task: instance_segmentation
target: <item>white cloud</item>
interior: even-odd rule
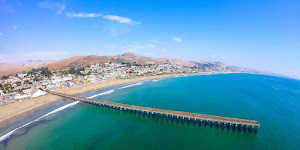
[[[161,43],[155,40],[150,40],[150,42],[155,43]]]
[[[41,8],[47,8],[56,9],[57,11],[57,13],[61,14],[66,7],[66,4],[63,2],[56,2],[56,3],[54,2],[46,1],[42,1],[38,3],[37,6]]]
[[[68,17],[72,17],[85,18],[93,18],[102,16],[102,14],[92,13],[66,13],[67,18]]]
[[[0,32],[0,37],[3,33]]]
[[[115,21],[119,23],[134,25],[136,24],[140,24],[140,22],[133,21],[132,19],[124,17],[122,17],[114,15],[105,15],[97,13],[88,13],[80,12],[82,13],[77,13],[71,12],[73,13],[65,13],[66,18],[67,17],[86,18],[96,18],[101,17],[102,19],[106,19],[111,21]],[[123,33],[128,32],[132,29],[128,26],[119,26],[116,24],[110,24],[107,26],[103,28],[113,37],[117,37],[119,34]]]
[[[102,17],[105,19],[106,19],[114,21],[121,23],[130,24],[135,25],[136,24],[140,24],[140,22],[133,21],[132,19],[125,17],[123,17],[115,15],[106,15]]]
[[[180,37],[172,37],[172,41],[173,40],[180,43],[181,41],[182,43],[182,38]]]
[[[156,45],[151,44],[147,44],[147,46],[155,48],[153,47],[156,47]]]
[[[134,21],[132,19],[125,17],[123,17],[115,15],[106,15],[102,16],[104,15],[97,13],[86,13],[80,12],[82,13],[77,13],[71,12],[73,13],[66,13],[66,16],[69,17],[87,18],[93,18],[103,16],[102,18],[105,19],[118,22],[118,23],[131,24],[131,25],[140,24],[140,22]],[[47,3],[40,6],[41,7],[46,8],[50,8],[54,6]]]

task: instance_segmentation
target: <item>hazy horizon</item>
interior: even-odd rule
[[[294,1],[267,0],[239,1],[161,1],[154,0],[136,1],[101,1],[97,2],[91,1],[65,0],[52,0],[48,1],[36,0],[21,1],[17,0],[0,0],[0,63],[9,62],[17,62],[44,60],[56,60],[73,56],[84,55],[116,55],[129,52],[144,56],[156,58],[168,58],[197,61],[219,61],[227,64],[280,74],[294,78],[300,79],[300,27],[300,2]]]

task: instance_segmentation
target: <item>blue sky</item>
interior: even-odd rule
[[[296,78],[300,78],[300,2],[287,0],[248,0],[186,0],[182,1],[172,0],[104,0],[99,1],[91,0],[51,0],[47,1],[29,0],[0,0],[0,63],[14,61],[39,60],[49,60],[65,58],[70,56],[79,55],[114,55],[126,52],[132,52],[140,55],[158,58],[162,57],[200,61],[220,61],[229,64],[282,74]]]

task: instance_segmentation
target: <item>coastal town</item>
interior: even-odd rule
[[[160,64],[156,64],[153,62],[147,62],[147,65],[142,65],[134,63],[111,63],[99,63],[81,68],[73,68],[61,70],[57,70],[51,71],[46,67],[33,69],[27,72],[19,72],[14,75],[7,76],[3,76],[0,82],[0,105],[18,101],[22,103],[22,99],[38,97],[46,94],[48,90],[51,91],[61,88],[68,88],[79,85],[93,83],[106,80],[111,80],[128,78],[140,76],[150,76],[168,74],[192,74],[210,72],[235,72],[236,70],[229,69],[223,68],[213,68],[187,67],[173,64],[169,63]]]

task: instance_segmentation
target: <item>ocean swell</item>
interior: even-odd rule
[[[88,98],[92,98],[102,95],[110,94],[115,91],[113,90],[109,90],[111,91],[108,91],[98,94],[88,97]]]
[[[120,89],[122,89],[134,86],[143,84],[143,82],[139,82],[137,83],[136,83],[124,86],[119,88]]]
[[[29,125],[33,123],[34,122],[38,121],[50,115],[65,109],[69,107],[77,104],[78,103],[80,102],[78,101],[74,101],[76,102],[73,102],[69,104],[65,105],[50,112],[45,115],[34,120],[19,127],[15,129],[0,137],[0,142],[8,138],[16,131]]]
[[[155,79],[150,81],[155,82],[159,81],[161,80]]]

